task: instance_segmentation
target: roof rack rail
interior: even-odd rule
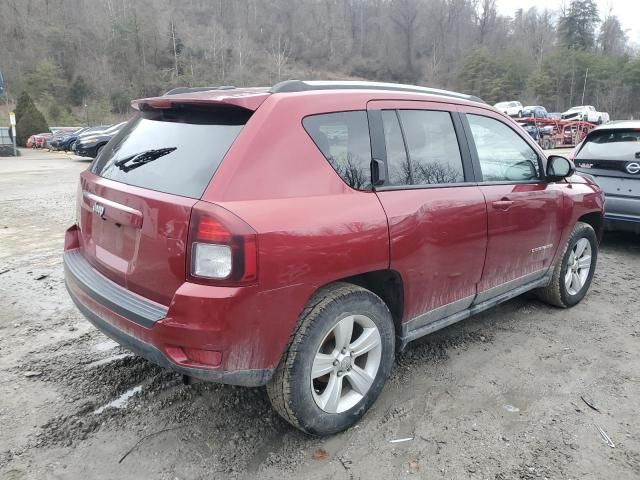
[[[286,93],[319,90],[344,89],[365,89],[412,92],[457,98],[483,103],[486,103],[478,97],[450,91],[412,85],[378,82],[356,81],[314,81],[286,80],[275,85],[268,91],[271,93]]]
[[[187,93],[193,93],[205,91],[216,90],[229,90],[234,89],[237,87],[228,85],[226,86],[220,86],[198,87],[177,87],[170,90],[163,94],[164,96],[171,95]]]

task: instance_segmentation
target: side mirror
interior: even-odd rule
[[[552,155],[548,157],[546,172],[547,182],[556,182],[571,176],[575,173],[575,166],[571,160],[559,155]]]

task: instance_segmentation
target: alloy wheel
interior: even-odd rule
[[[370,318],[364,315],[348,315],[337,322],[320,344],[313,361],[311,375],[311,385],[313,397],[318,407],[328,413],[341,413],[353,407],[365,396],[372,386],[380,367],[382,348],[381,336],[377,326]]]
[[[590,242],[585,238],[581,238],[572,249],[567,261],[567,267],[564,280],[567,291],[570,295],[575,295],[582,289],[586,282],[591,268],[592,252]]]

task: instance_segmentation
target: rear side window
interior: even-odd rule
[[[345,183],[355,189],[363,190],[371,187],[370,171],[371,159],[371,150],[367,115],[365,111],[351,111],[309,116],[303,119],[303,127],[319,149]]]
[[[387,159],[389,171],[389,184],[397,186],[408,185],[420,185],[451,184],[464,182],[463,165],[457,138],[451,116],[448,112],[420,110],[383,111],[383,120],[387,150]]]
[[[95,161],[90,170],[96,175],[130,185],[192,198],[200,198],[228,150],[249,118],[252,112],[242,109],[228,107],[224,108],[180,107],[143,112],[127,124]]]
[[[640,159],[640,130],[620,129],[622,130],[596,130],[589,134],[585,143],[576,156],[575,160],[612,160],[635,161]]]
[[[469,114],[467,116],[478,155],[483,181],[499,181],[503,182],[534,181],[540,178],[540,173],[537,153],[522,138],[506,125],[499,121],[487,117]]]

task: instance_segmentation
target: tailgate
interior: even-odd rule
[[[78,221],[81,253],[94,268],[113,281],[134,292],[158,303],[169,305],[177,288],[185,281],[190,216],[193,205],[199,200],[218,167],[252,112],[243,108],[224,106],[195,106],[181,105],[168,108],[146,110],[130,121],[109,143],[87,171],[82,174],[78,196]]]
[[[84,256],[96,269],[115,282],[132,291],[161,304],[168,305],[178,287],[185,280],[186,256],[185,246],[187,241],[191,208],[197,200],[141,189],[101,178],[87,171],[82,174],[78,202],[78,218],[80,247]]]

